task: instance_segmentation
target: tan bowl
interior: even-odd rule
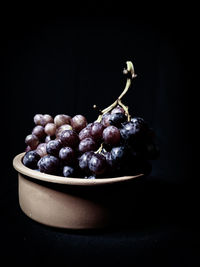
[[[134,198],[132,189],[136,180],[145,175],[141,174],[134,176],[126,176],[122,177],[94,179],[68,178],[45,174],[25,167],[22,163],[22,159],[25,153],[21,153],[14,158],[13,163],[14,168],[18,171],[19,193],[19,203],[21,208],[25,214],[36,221],[46,225],[62,228],[77,229],[85,229],[100,228],[112,225],[120,225],[129,220],[130,214],[134,206]]]

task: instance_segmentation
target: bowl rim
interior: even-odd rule
[[[81,178],[76,178],[57,176],[39,172],[40,171],[33,170],[27,167],[22,163],[22,159],[25,154],[25,152],[24,152],[15,156],[13,160],[13,167],[20,173],[24,175],[33,179],[39,180],[52,183],[63,184],[68,185],[89,186],[94,186],[98,185],[111,184],[139,178],[145,175],[144,174],[140,174],[132,176],[125,176],[110,178],[87,179]]]

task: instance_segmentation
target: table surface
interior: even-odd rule
[[[145,186],[141,192],[143,195],[141,205],[135,213],[134,218],[127,227],[116,227],[108,229],[84,231],[70,230],[64,230],[48,227],[40,224],[27,217],[21,210],[18,203],[17,184],[13,185],[9,190],[3,192],[1,204],[2,208],[1,225],[1,242],[3,245],[1,249],[1,259],[7,262],[13,261],[17,263],[30,263],[55,264],[64,263],[68,266],[78,265],[89,266],[133,266],[135,263],[138,266],[199,266],[200,262],[199,257],[200,240],[199,223],[197,214],[196,205],[191,206],[192,202],[197,201],[188,187],[184,186],[160,183],[158,177],[148,177],[145,183]]]

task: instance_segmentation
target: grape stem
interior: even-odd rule
[[[109,106],[103,110],[102,110],[100,115],[98,117],[96,121],[97,122],[101,122],[102,118],[105,113],[109,112],[118,105],[122,107],[125,111],[125,115],[126,115],[129,122],[131,118],[129,113],[128,110],[128,106],[125,106],[122,102],[121,100],[123,97],[127,92],[131,85],[131,80],[137,76],[135,73],[134,67],[131,61],[127,61],[126,63],[127,67],[128,68],[123,70],[123,74],[127,75],[127,78],[126,85],[123,91],[117,99],[116,101],[115,101]],[[95,105],[94,105],[95,107],[97,106]]]

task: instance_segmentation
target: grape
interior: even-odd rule
[[[59,153],[59,157],[64,163],[69,164],[73,163],[75,159],[75,154],[74,150],[70,147],[64,147],[60,149]]]
[[[124,109],[120,106],[118,104],[118,106],[114,108],[111,112],[111,114],[118,113],[125,113]]]
[[[44,124],[44,118],[42,114],[36,114],[33,119],[35,124],[38,125],[39,125],[43,126]]]
[[[114,166],[115,168],[116,162],[113,160],[111,152],[106,152],[104,155],[106,159],[107,164],[110,168],[111,170]]]
[[[67,124],[64,124],[60,126],[56,131],[56,137],[60,137],[62,132],[66,130],[72,130],[72,129],[71,125]]]
[[[61,150],[62,145],[60,140],[58,139],[56,140],[52,140],[47,143],[46,148],[47,153],[51,155],[58,156],[59,152],[60,148]]]
[[[52,117],[53,116],[48,115],[50,114],[45,114],[44,116],[43,114],[44,124],[45,125],[48,123],[53,123],[54,121]]]
[[[93,124],[91,123],[89,124],[79,132],[79,139],[82,140],[88,137],[91,137],[91,129]]]
[[[54,122],[57,128],[65,124],[70,124],[71,120],[71,117],[67,115],[63,114],[58,114],[60,115],[56,115],[54,119]]]
[[[88,165],[90,170],[93,174],[100,175],[104,173],[105,173],[106,169],[107,166],[105,157],[101,154],[96,153],[95,155],[94,153],[89,161]]]
[[[102,137],[102,135],[104,128],[103,124],[99,123],[100,122],[96,122],[92,124],[91,131],[91,136],[92,136],[94,140],[100,140]]]
[[[128,119],[127,118],[124,113],[113,113],[112,115],[111,113],[110,120],[110,125],[115,125],[113,126],[119,127],[122,125],[120,124],[124,122]]]
[[[41,172],[49,174],[54,174],[58,173],[60,165],[59,159],[56,157],[51,155],[47,155],[43,157],[39,160],[38,165],[38,167],[40,171]]]
[[[124,146],[121,146],[117,147],[113,147],[111,151],[111,156],[113,160],[113,161],[118,162],[123,161],[125,158],[126,154],[126,150]]]
[[[111,114],[109,113],[105,113],[102,117],[102,123],[104,127],[110,126],[110,118]]]
[[[32,150],[36,149],[37,145],[38,147],[39,141],[36,135],[32,134],[28,135],[25,139],[25,143],[29,146],[30,146]]]
[[[37,168],[37,164],[40,158],[39,154],[36,153],[36,151],[28,151],[30,152],[26,152],[26,154],[24,156],[22,161],[25,166],[32,169],[36,169]]]
[[[46,148],[47,144],[45,143],[41,143],[37,146],[36,151],[40,156],[41,157],[45,156],[46,154],[47,156],[47,152]]]
[[[63,176],[66,177],[72,177],[74,175],[75,171],[73,167],[68,166],[64,166],[63,171]]]
[[[44,129],[46,134],[51,136],[55,135],[56,131],[56,125],[53,123],[47,123]]]
[[[60,137],[61,141],[64,147],[65,146],[75,147],[77,146],[79,142],[79,138],[76,132],[72,130],[67,130],[63,131]]]
[[[120,132],[118,128],[114,126],[108,126],[108,127],[104,129],[103,134],[103,139],[105,143],[113,146],[119,143],[120,141]]]
[[[122,128],[120,131],[121,135],[124,140],[128,140],[132,142],[133,140],[136,144],[138,140],[139,141],[141,142],[147,135],[148,131],[149,130],[147,125],[145,121],[141,118],[133,118],[130,122],[124,123]]]
[[[83,154],[82,155],[79,159],[79,165],[80,169],[86,173],[90,172],[89,171],[89,167],[88,166],[89,160],[90,160],[94,153],[95,152],[89,151],[91,152],[86,152]]]
[[[92,151],[96,150],[97,146],[96,142],[92,138],[88,137],[89,138],[86,138],[81,141],[80,140],[79,147],[79,151],[83,153],[88,151]]]
[[[33,134],[37,136],[39,140],[42,140],[46,135],[44,129],[44,127],[40,125],[38,125],[34,127],[32,131],[32,135]]]
[[[77,131],[75,132],[80,132],[82,129],[86,127],[87,123],[87,121],[85,117],[81,115],[77,115],[75,116],[71,119],[71,123],[73,130]]]

